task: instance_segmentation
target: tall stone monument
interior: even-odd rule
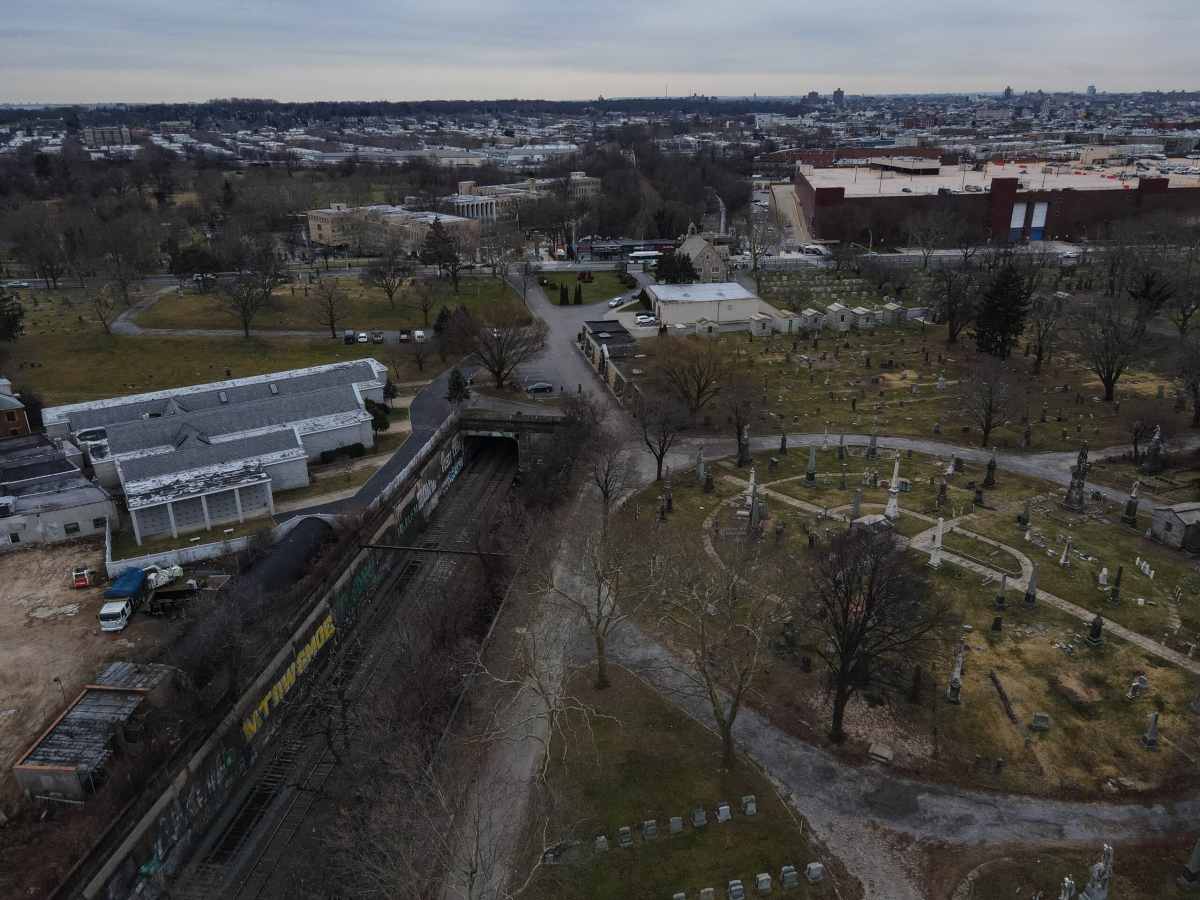
[[[1136,527],[1137,523],[1138,499],[1138,493],[1140,486],[1140,482],[1135,480],[1132,486],[1130,494],[1124,506],[1120,521],[1124,524]]]
[[[1109,888],[1113,873],[1113,848],[1107,844],[1103,844],[1102,858],[1091,867],[1090,874],[1088,882],[1080,896],[1080,900],[1108,900],[1109,894]]]
[[[898,500],[899,494],[899,478],[900,458],[898,454],[894,463],[893,475],[889,484],[889,497],[885,508],[884,515],[888,520],[893,522],[897,520],[899,516]]]
[[[1086,476],[1089,468],[1087,442],[1080,447],[1076,465],[1071,469],[1071,481],[1062,504],[1063,507],[1071,511],[1080,512],[1084,511],[1086,505],[1085,494],[1085,488]]]

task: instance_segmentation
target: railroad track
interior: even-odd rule
[[[359,695],[368,690],[393,647],[389,641],[379,639],[386,631],[380,627],[402,604],[415,599],[426,603],[437,599],[466,557],[409,552],[401,554],[395,571],[380,590],[396,603],[372,602],[366,621],[359,622],[315,687],[314,694],[286,725],[269,761],[253,777],[253,783],[208,848],[186,868],[170,892],[178,900],[208,900],[219,896],[253,900],[263,895],[337,764],[329,745],[329,729],[319,727],[333,702],[346,693]],[[441,502],[417,544],[425,549],[473,549],[481,510],[488,508],[509,487],[514,469],[511,457],[498,451],[484,452],[463,470]]]

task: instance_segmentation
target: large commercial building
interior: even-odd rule
[[[46,409],[42,414],[48,434],[73,440],[87,456],[101,485],[123,491],[136,540],[199,531],[274,513],[274,492],[308,485],[308,462],[326,452],[354,445],[373,446],[372,416],[366,408],[367,400],[382,402],[387,369],[371,358]]]
[[[90,148],[97,147],[129,145],[131,141],[131,135],[129,127],[123,126],[89,126],[81,129],[81,139],[84,145]]]
[[[1073,240],[1094,237],[1118,220],[1160,212],[1200,213],[1200,177],[1184,175],[1139,177],[1119,169],[1085,169],[1069,165],[988,163],[980,168],[932,165],[927,159],[890,158],[867,161],[865,166],[816,168],[798,162],[793,182],[796,199],[811,235],[822,240],[864,240],[868,231],[876,243],[903,244],[907,239],[907,225],[915,214],[941,208],[963,220],[973,240],[997,243],[1049,240]]]
[[[479,222],[462,216],[425,211],[410,210],[405,207],[383,204],[360,207],[349,207],[343,204],[335,204],[331,207],[307,211],[309,238],[315,244],[336,247],[345,247],[360,244],[366,249],[378,249],[392,235],[399,239],[405,252],[413,254],[419,253],[434,222],[438,221],[458,244],[460,254],[473,257],[479,249],[480,227]]]
[[[499,185],[479,185],[473,181],[463,181],[458,183],[458,192],[443,199],[444,203],[458,215],[468,218],[484,221],[493,221],[510,219],[516,216],[521,205],[553,195],[557,192],[565,192],[565,197],[573,202],[585,201],[599,194],[601,187],[601,179],[587,175],[583,172],[572,172],[564,179],[539,179],[531,178],[521,182]]]

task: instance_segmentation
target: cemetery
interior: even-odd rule
[[[1107,867],[1103,848],[1057,848],[998,855],[974,866],[950,896],[952,900],[1006,900],[1041,897],[1045,900],[1060,900],[1067,891],[1071,900],[1089,900],[1098,896],[1113,900],[1177,900],[1196,895],[1179,883],[1186,875],[1190,858],[1200,870],[1200,856],[1193,843],[1173,840],[1161,844],[1141,845],[1117,845],[1112,848],[1111,867]]]
[[[755,896],[763,875],[769,880],[773,895],[801,898],[835,898],[834,865],[798,818],[778,798],[769,781],[748,763],[732,771],[721,770],[719,740],[627,671],[614,668],[611,687],[598,692],[582,672],[569,687],[572,693],[599,713],[588,729],[582,721],[572,722],[564,749],[559,738],[551,749],[546,801],[552,822],[576,835],[571,847],[542,868],[528,895],[543,900],[642,900],[665,900],[682,894],[690,900],[706,897],[725,900],[732,881],[741,882],[746,897]]]
[[[750,466],[739,468],[728,460],[704,462],[706,487],[695,470],[672,473],[665,484],[651,486],[621,513],[665,529],[663,540],[686,538],[706,542],[713,565],[731,566],[748,548],[755,555],[749,577],[786,607],[803,595],[804,575],[831,538],[850,527],[893,529],[925,566],[932,595],[947,604],[949,618],[938,635],[936,663],[913,671],[883,673],[907,686],[888,698],[868,685],[848,709],[843,753],[887,759],[887,765],[913,776],[1009,792],[1079,798],[1155,793],[1188,782],[1199,752],[1195,709],[1200,708],[1200,667],[1188,660],[1199,631],[1200,572],[1195,559],[1145,538],[1148,516],[1138,515],[1135,525],[1121,523],[1122,504],[981,464],[870,447],[840,447],[836,437],[819,446],[753,455]],[[773,638],[773,652],[749,701],[773,723],[806,740],[825,742],[830,710],[825,674],[803,616],[796,614]],[[644,616],[641,626],[671,647],[674,637],[662,622]],[[1063,508],[1076,495],[1085,494],[1082,510]],[[1148,647],[1132,642],[1141,634],[1155,642]]]
[[[979,446],[979,427],[968,411],[973,379],[985,359],[965,332],[955,344],[945,344],[945,327],[916,322],[840,332],[829,331],[755,338],[739,334],[713,338],[735,355],[737,369],[757,391],[752,429],[758,434],[789,432],[845,434],[882,434],[918,437],[969,446]],[[1192,416],[1180,404],[1172,377],[1151,369],[1130,369],[1117,385],[1118,402],[1103,403],[1100,383],[1079,354],[1061,346],[1039,376],[1032,374],[1030,362],[1015,352],[1012,366],[1019,374],[1017,387],[989,438],[989,445],[1011,450],[1074,451],[1084,439],[1099,448],[1128,443],[1130,419],[1152,417],[1168,438],[1186,431]],[[720,427],[715,408],[703,414],[709,427]],[[643,349],[652,356],[655,348],[650,343]]]

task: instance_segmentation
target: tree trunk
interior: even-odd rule
[[[1191,427],[1196,428],[1200,427],[1200,396],[1193,396],[1193,413],[1191,423]]]
[[[242,322],[243,330],[243,337],[247,339],[250,337],[250,327],[251,321],[247,318],[243,318]]]
[[[606,644],[606,640],[603,634],[597,632],[594,637],[595,643],[597,661],[596,688],[600,690],[607,689],[610,685],[607,667]]]
[[[331,330],[331,339],[337,339],[336,327],[336,323],[331,319],[329,322],[330,332]]]
[[[1044,351],[1039,342],[1035,350],[1035,356],[1032,371],[1034,375],[1040,374],[1043,361]]]
[[[1114,401],[1116,377],[1102,377],[1102,382],[1104,386],[1104,402],[1110,403]]]
[[[843,684],[839,683],[835,691],[833,701],[832,720],[830,736],[835,743],[841,743],[845,740],[844,723],[844,715],[849,696],[849,691]]]
[[[731,771],[736,768],[736,753],[733,735],[733,728],[732,721],[720,726],[722,745],[722,767],[727,771]]]

